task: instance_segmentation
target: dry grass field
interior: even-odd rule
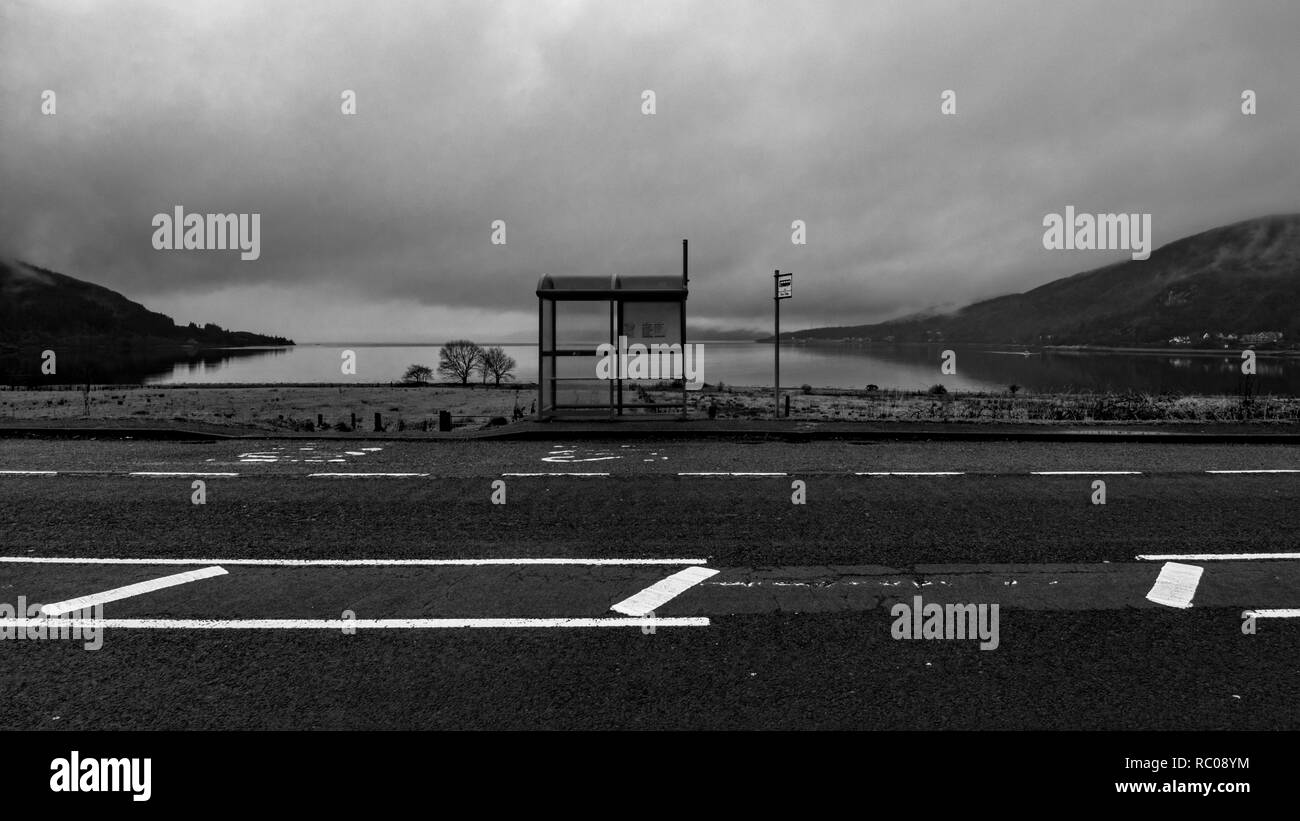
[[[0,388],[0,422],[72,420],[191,423],[270,431],[353,430],[372,432],[375,412],[388,432],[436,429],[439,411],[451,412],[456,428],[478,427],[495,417],[511,419],[517,401],[525,414],[531,414],[537,389],[532,384],[501,387],[434,385],[269,385],[265,386],[117,386],[93,388],[87,393],[75,387],[31,389]],[[1030,394],[932,393],[795,388],[783,391],[790,398],[790,418],[822,421],[1067,424],[1300,422],[1300,399],[1291,397],[1161,396],[1146,394]],[[770,387],[727,387],[688,393],[691,416],[706,417],[711,404],[720,419],[770,419],[773,398]],[[639,396],[661,404],[670,413],[681,392],[651,387]]]

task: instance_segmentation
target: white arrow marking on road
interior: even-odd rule
[[[1203,573],[1203,568],[1197,566],[1168,562],[1163,566],[1155,583],[1145,598],[1156,603],[1177,608],[1191,608],[1191,602]]]
[[[645,616],[693,586],[717,574],[718,570],[700,567],[691,567],[674,574],[641,591],[633,596],[612,606],[611,610],[631,616]]]
[[[227,571],[217,566],[193,571],[188,571],[95,594],[46,605],[41,608],[41,614],[48,616],[55,616],[134,596],[215,576],[226,575]]]

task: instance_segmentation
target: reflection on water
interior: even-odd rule
[[[204,370],[273,355],[284,355],[290,348],[238,348],[201,350],[176,347],[159,348],[116,345],[99,340],[84,342],[74,340],[65,345],[0,349],[0,384],[10,385],[73,384],[134,384],[171,381],[167,378],[173,374]],[[52,351],[54,373],[43,373],[42,363],[46,361],[45,351]]]
[[[916,390],[942,383],[948,390],[1005,392],[1013,383],[1028,392],[1117,392],[1231,394],[1242,390],[1240,351],[1166,354],[1144,354],[1111,352],[990,350],[949,343],[945,345],[847,346],[802,344],[781,346],[781,364],[783,386],[847,387]],[[80,381],[86,367],[92,371],[92,381],[103,383],[382,383],[399,381],[409,364],[421,364],[437,369],[439,346],[303,344],[295,347],[222,349],[185,354],[151,355],[138,352],[86,358],[60,352],[58,377],[40,377],[39,351],[23,355],[21,363],[0,353],[0,380],[11,382]],[[704,342],[704,381],[713,384],[764,386],[772,383],[773,351],[771,344],[740,342]],[[1300,395],[1300,358],[1258,358],[1255,393]],[[515,382],[534,382],[537,377],[537,351],[534,345],[503,345],[517,363]],[[949,348],[956,352],[956,374],[941,374],[941,352]],[[589,360],[594,375],[595,360],[579,357],[565,363],[583,376]],[[344,350],[355,352],[356,374],[342,373]],[[574,348],[595,347],[573,343]]]
[[[949,390],[1005,392],[1013,383],[1030,392],[1058,392],[1237,393],[1242,387],[1239,351],[1204,355],[1061,351],[1010,352],[943,344],[930,346],[856,346],[810,345],[782,346],[781,353],[782,384],[865,388],[873,383],[883,389],[924,389],[939,383]],[[706,347],[706,381],[742,385],[771,385],[773,349],[770,344],[731,345],[724,343]],[[1300,391],[1300,359],[1258,359],[1255,392],[1293,395]],[[944,374],[939,370],[944,349],[956,352],[956,374]]]

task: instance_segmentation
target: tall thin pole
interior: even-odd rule
[[[779,346],[779,310],[780,302],[778,290],[779,275],[779,268],[774,273],[774,322],[775,326],[774,347],[774,418],[779,418],[780,409]]]
[[[682,358],[682,380],[681,409],[682,419],[688,418],[688,400],[685,369],[685,359],[687,348],[686,311],[685,295],[683,295],[682,300],[679,304],[680,326]],[[682,264],[683,290],[687,290],[689,281],[688,270],[688,240],[684,238],[682,242]]]

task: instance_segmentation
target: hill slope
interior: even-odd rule
[[[0,261],[0,343],[12,345],[56,342],[73,338],[158,345],[195,343],[202,347],[253,345],[291,345],[293,341],[280,337],[225,330],[214,324],[179,326],[168,316],[148,309],[107,288],[31,265]]]
[[[947,315],[916,316],[867,325],[816,328],[781,335],[817,339],[893,336],[896,342],[927,341],[939,332],[945,341],[1033,344],[1082,344],[1124,346],[1167,345],[1170,338],[1186,335],[1198,340],[1203,333],[1243,334],[1279,330],[1288,344],[1300,339],[1300,213],[1253,219],[1211,230],[1164,245],[1144,261],[1131,260],[1070,276],[1025,292],[979,302]]]

